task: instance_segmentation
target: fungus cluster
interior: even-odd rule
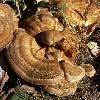
[[[64,1],[59,0],[51,2],[50,0],[50,3],[57,3],[58,9],[59,7],[61,8],[63,3],[65,3],[67,7],[63,10],[63,15],[66,20],[66,27],[50,12],[46,9],[42,8],[33,15],[22,22],[21,23],[21,28],[18,28],[18,20],[14,14],[13,10],[7,5],[3,4],[0,4],[0,36],[3,38],[0,38],[0,49],[1,49],[6,46],[7,50],[7,54],[8,60],[11,65],[11,66],[16,73],[23,79],[33,84],[40,85],[42,85],[47,92],[51,94],[54,94],[58,96],[66,96],[72,94],[76,91],[78,82],[86,75],[91,77],[95,74],[95,70],[92,65],[86,64],[82,67],[75,64],[74,61],[77,55],[80,51],[80,37],[76,35],[82,29],[81,33],[84,33],[83,26],[87,28],[91,25],[97,24],[98,17],[99,19],[100,17],[100,9],[98,8],[97,7],[95,3],[85,2],[85,0],[81,2],[80,0],[76,0],[76,1],[72,0]],[[74,31],[70,28],[74,26],[76,31]],[[78,32],[77,30],[77,25],[79,28]],[[14,32],[14,36],[13,38],[13,34]]]

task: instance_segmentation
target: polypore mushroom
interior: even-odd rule
[[[61,34],[61,32],[54,30],[49,30],[44,32],[43,32],[41,36],[42,40],[45,44],[49,46],[52,45],[57,42],[64,38],[63,34]]]
[[[45,13],[47,14],[41,14],[41,13],[38,15],[34,15],[27,19],[22,23],[22,27],[30,34],[33,36],[37,34],[38,33],[40,33],[44,31],[50,30],[54,29],[52,30],[62,31],[63,29],[63,25],[60,23],[59,23],[58,19],[54,17],[50,14]]]
[[[46,50],[45,55],[47,59],[55,60],[59,61],[58,62],[66,59],[66,54],[65,56],[64,52],[59,50],[54,47],[48,47]]]
[[[9,8],[11,7],[6,4],[0,4],[0,49],[2,49],[6,46],[8,45],[6,44],[9,44],[13,37],[13,32],[16,31],[14,30],[18,28],[18,20],[14,13],[15,12],[11,9],[13,8]]]
[[[91,4],[88,8],[87,14],[85,20],[84,26],[86,27],[92,24],[97,23],[98,23],[98,21],[100,17],[100,7],[96,7],[98,6],[95,4]],[[99,24],[100,24],[100,23],[99,22]]]
[[[40,46],[37,42],[35,37],[33,37],[25,32],[25,31],[21,29],[16,31],[16,35],[14,39],[10,45],[9,44],[8,52],[8,56],[9,62],[10,62],[12,67],[19,76],[21,77],[25,80],[33,84],[39,85],[43,85],[47,87],[45,87],[49,93],[53,93],[56,95],[69,95],[71,93],[75,92],[76,88],[76,83],[71,83],[81,80],[84,76],[84,69],[80,67],[74,65],[70,60],[65,60],[66,64],[62,64],[61,66],[57,60],[53,60],[47,59],[44,57],[44,60],[42,55],[41,57],[43,58],[37,57],[40,55],[36,56],[37,52],[37,51],[42,50]],[[58,90],[60,90],[56,93],[54,93],[54,92]],[[59,86],[60,83],[60,88]]]
[[[60,0],[62,1],[58,0],[54,0],[55,3],[57,4],[58,8],[62,9],[60,11],[61,13],[62,11],[62,16],[65,18],[66,24],[70,26],[76,28],[76,27],[80,28],[78,30],[82,32],[87,31],[86,29],[85,31],[83,27],[85,27],[85,29],[89,27],[90,33],[92,30],[92,28],[90,29],[91,24],[93,28],[96,24],[100,23],[98,20],[100,17],[100,7],[98,7],[96,3],[98,1],[96,0],[90,0],[92,1],[88,0],[89,1],[83,0]],[[59,12],[59,10],[57,11]],[[89,34],[88,32],[87,34]]]
[[[53,37],[56,38],[55,40],[57,41],[57,38],[58,40],[59,41],[55,44],[55,48],[59,49],[59,50],[64,52],[66,56],[73,60],[74,60],[76,56],[79,52],[79,38],[72,32],[68,29],[63,30],[65,31],[59,32],[59,35],[60,33],[59,38],[56,37],[58,36]]]
[[[42,31],[41,38],[43,42],[44,43],[48,46],[56,45],[55,46],[55,48],[59,49],[59,50],[64,52],[65,53],[67,57],[74,58],[77,53],[78,53],[79,49],[79,38],[72,32],[68,29],[67,28],[62,31],[50,30],[43,32]]]
[[[60,70],[60,65],[56,61],[52,61],[51,59],[51,61],[47,59],[41,59],[37,57],[35,57],[35,56],[37,52],[40,48],[40,47],[37,43],[35,39],[36,38],[34,38],[28,34],[23,30],[19,30],[17,31],[16,32],[16,36],[14,40],[10,45],[9,49],[8,50],[8,54],[9,60],[13,68],[17,73],[19,75],[24,79],[32,83],[35,83],[41,85],[50,84],[54,84],[58,82],[59,84],[59,80],[63,78],[64,76],[64,75],[61,69]]]
[[[93,66],[89,64],[83,64],[83,68],[85,69],[85,74],[90,77],[94,76],[94,75],[96,72]]]
[[[75,93],[73,92],[75,92],[77,88],[77,84],[75,82],[71,83],[73,82],[69,82],[65,80],[60,80],[62,81],[58,84],[54,85],[48,85],[44,86],[44,89],[46,89],[48,93],[57,95],[58,96],[67,96],[73,94]]]

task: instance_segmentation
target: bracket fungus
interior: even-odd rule
[[[37,15],[34,15],[25,20],[22,24],[22,27],[30,34],[34,36],[35,35],[38,33],[40,33],[44,31],[50,30],[54,30],[61,31],[63,30],[63,25],[60,23],[59,22],[57,18],[53,17],[54,16],[49,13],[47,14],[48,13],[44,14],[45,13],[41,14],[41,13]]]
[[[64,87],[58,88],[61,90],[60,91],[64,91],[62,90],[61,89],[65,88],[64,92],[66,92],[67,93],[69,90],[73,92],[74,91],[76,90],[76,81],[78,81],[82,79],[84,77],[85,73],[84,69],[81,67],[76,66],[69,60],[64,61],[67,63],[62,67],[61,67],[58,61],[54,60],[46,59],[44,56],[44,59],[37,56],[37,57],[35,56],[37,52],[37,51],[41,50],[39,45],[36,40],[35,37],[33,37],[25,32],[25,31],[21,29],[16,31],[16,35],[14,39],[10,45],[8,49],[8,57],[13,69],[17,72],[17,74],[23,78],[24,79],[33,84],[46,86],[55,86],[61,83],[62,85],[60,86],[66,86]],[[49,93],[52,93],[53,91],[52,89],[50,90],[47,89]],[[63,95],[63,92],[60,93],[60,92],[55,95]],[[62,81],[67,81],[63,83]],[[70,93],[66,94],[67,96]],[[58,89],[57,86],[56,88]]]
[[[87,68],[86,67],[82,68],[82,67],[77,65],[73,62],[76,56],[79,51],[79,40],[75,33],[68,28],[64,28],[62,24],[60,23],[58,19],[49,13],[48,13],[43,10],[43,15],[40,11],[35,15],[33,15],[25,20],[21,24],[24,29],[20,29],[16,30],[16,34],[12,42],[7,49],[8,58],[10,63],[12,67],[19,76],[25,80],[33,84],[40,85],[42,85],[50,94],[54,94],[58,96],[66,96],[75,92],[77,88],[77,83],[86,75],[92,72]],[[90,76],[91,77],[92,73]]]
[[[89,65],[88,67],[88,65],[84,67],[79,66],[74,63],[74,60],[76,56],[79,51],[79,40],[75,33],[68,27],[65,28],[61,22],[49,12],[44,12],[48,10],[46,9],[36,13],[36,14],[31,16],[21,23],[21,27],[25,28],[24,29],[18,28],[18,20],[13,11],[8,5],[4,4],[0,4],[0,37],[1,35],[0,42],[0,49],[4,48],[6,45],[7,47],[7,55],[9,62],[16,73],[23,79],[32,84],[41,85],[51,94],[54,94],[58,96],[66,96],[75,92],[77,88],[77,84],[85,75],[90,76],[90,77],[94,75],[95,71],[95,69]],[[100,9],[88,2],[77,0],[75,2],[72,0],[68,0],[66,4],[67,4],[68,8],[64,9],[64,13],[63,13],[67,20],[66,23],[72,26],[77,26],[77,25],[82,28],[82,25],[86,27],[97,22],[97,21],[100,16]],[[62,5],[58,5],[59,8]],[[15,32],[14,36],[13,38],[13,36],[14,31]],[[9,43],[11,40],[13,41],[9,44]],[[92,16],[92,18],[89,17]]]
[[[12,8],[6,4],[0,4],[0,50],[1,50],[10,43],[13,37],[13,32],[16,31],[14,30],[18,28],[18,20]]]
[[[61,10],[58,10],[58,17],[59,15],[64,17],[67,25],[71,27],[73,30],[73,28],[77,28],[77,27],[79,28],[75,31],[77,32],[77,31],[85,34],[86,35],[87,35],[98,25],[96,24],[100,24],[99,20],[100,16],[100,8],[97,4],[97,0],[50,0],[51,4],[52,2],[57,4],[57,7]]]

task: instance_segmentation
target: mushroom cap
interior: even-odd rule
[[[65,77],[67,81],[72,82],[79,82],[85,75],[85,70],[80,66],[74,65],[71,61],[67,59],[66,61],[62,63],[62,66],[61,66],[64,72]]]
[[[61,63],[60,65],[58,61],[54,59],[54,60],[47,59],[44,57],[45,53],[43,48],[42,50],[40,46],[37,42],[35,37],[33,37],[27,33],[26,32],[26,31],[22,29],[18,29],[17,31],[16,29],[16,35],[14,39],[7,49],[7,53],[9,61],[11,65],[14,70],[20,77],[29,82],[33,84],[39,85],[43,85],[47,86],[44,88],[50,93],[54,93],[56,95],[62,96],[70,94],[74,92],[75,92],[76,88],[76,83],[74,82],[81,80],[84,76],[84,69],[80,67],[76,66],[67,58],[66,57],[65,64]],[[61,84],[61,86],[59,89],[59,84]],[[59,92],[55,93],[53,92],[57,91]],[[59,56],[61,55],[59,54],[58,54]],[[38,54],[40,55],[37,55]],[[68,81],[70,82],[67,82]],[[75,83],[72,83],[73,82]]]
[[[41,85],[54,84],[58,82],[59,84],[60,79],[63,79],[64,77],[63,71],[60,68],[60,66],[58,62],[56,61],[54,61],[46,59],[42,59],[38,58],[35,56],[36,52],[40,49],[39,45],[37,44],[35,38],[34,38],[28,34],[23,30],[19,30],[15,32],[17,33],[15,37],[15,38],[11,44],[10,45],[8,49],[8,57],[13,69],[17,72],[17,74],[27,81],[31,83],[33,83]]]
[[[59,23],[58,19],[49,14],[46,14],[42,13],[44,14],[34,15],[27,19],[23,22],[22,21],[21,25],[27,32],[27,33],[32,35],[33,36],[37,34],[37,33],[41,33],[41,32],[49,30],[53,30],[62,31],[63,29],[63,25],[60,23]]]
[[[42,40],[45,44],[49,46],[52,45],[57,42],[64,38],[64,37],[59,31],[53,30],[50,30],[43,32],[41,36]]]
[[[75,83],[69,82],[65,80],[62,80],[61,83],[60,83],[56,85],[52,85],[46,86],[48,85],[44,86],[44,89],[51,94],[55,94],[57,96],[67,96],[74,93],[75,92],[77,88],[77,84]]]
[[[66,24],[67,24],[72,27],[77,27],[78,25],[80,29],[84,27],[88,27],[93,24],[98,23],[100,24],[100,22],[98,21],[100,17],[100,8],[97,4],[98,1],[96,0],[91,0],[93,1],[89,0],[54,0],[53,2],[57,3],[57,7],[61,9],[61,11],[57,13],[60,14],[58,13],[62,14],[62,15],[65,19],[66,20]],[[63,13],[60,13],[61,12]]]
[[[83,64],[83,68],[85,69],[85,74],[90,77],[95,76],[93,75],[97,72],[96,71],[92,65],[88,64]]]
[[[14,30],[18,28],[18,20],[14,13],[14,12],[11,7],[6,4],[0,4],[0,50],[1,50],[10,43],[13,37],[13,32],[16,31]]]

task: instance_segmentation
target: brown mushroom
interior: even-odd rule
[[[60,64],[55,61],[44,59],[43,60],[37,57],[35,57],[35,55],[40,48],[40,47],[37,43],[35,39],[35,38],[32,37],[23,30],[17,30],[16,33],[17,33],[15,38],[13,42],[11,44],[8,50],[8,54],[9,60],[13,68],[17,73],[20,76],[24,79],[32,83],[35,83],[41,85],[54,84],[58,82],[59,84],[60,79],[63,79],[64,75],[62,70],[60,68]]]
[[[50,14],[46,14],[48,13],[44,14],[34,15],[27,19],[23,22],[22,22],[21,26],[24,28],[25,28],[26,31],[33,36],[37,34],[37,33],[41,33],[41,32],[54,29],[55,30],[62,31],[63,29],[63,25],[60,23],[59,23],[58,19],[54,17]]]
[[[74,65],[70,60],[65,60],[66,64],[62,67],[57,60],[52,60],[44,58],[44,60],[42,55],[41,58],[37,56],[36,55],[37,51],[39,51],[41,47],[40,46],[37,42],[35,38],[25,32],[25,31],[21,29],[16,31],[16,35],[14,39],[10,45],[8,49],[8,56],[9,62],[10,62],[12,67],[18,75],[24,79],[25,80],[33,84],[40,85],[46,85],[48,87],[54,88],[55,88],[54,91],[50,90],[50,91],[47,89],[48,93],[49,92],[51,91],[54,93],[55,90],[59,89],[59,87],[57,85],[61,83],[62,85],[59,91],[63,91],[61,92],[59,92],[58,95],[66,94],[67,95],[71,93],[76,90],[76,83],[72,83],[68,82],[67,81],[71,81],[74,82],[78,81],[84,77],[84,69],[80,67]],[[63,80],[67,82],[64,82],[63,84],[62,80]],[[76,80],[74,79],[75,77],[76,79]]]
[[[11,7],[6,4],[0,4],[0,49],[2,49],[6,46],[8,45],[6,44],[9,44],[13,37],[13,32],[16,31],[14,30],[18,28],[18,20],[14,13],[15,12],[11,9],[13,8],[9,8]]]
[[[93,75],[97,72],[96,71],[92,65],[88,64],[83,64],[83,68],[85,69],[85,74],[90,77],[95,76]]]
[[[53,60],[57,60],[58,62],[66,59],[66,54],[65,56],[64,52],[59,50],[54,47],[48,47],[46,50],[45,55],[47,59]]]
[[[44,32],[43,32],[41,36],[42,40],[45,44],[49,46],[52,45],[57,42],[64,38],[63,34],[61,34],[61,32],[54,30],[49,30]]]
[[[98,1],[96,0],[91,0],[93,1],[87,0],[60,0],[62,1],[58,0],[54,0],[55,3],[56,1],[58,8],[62,9],[60,11],[62,15],[65,19],[66,20],[66,24],[70,26],[75,28],[76,27],[78,26],[80,31],[83,32],[84,28],[82,27],[89,27],[89,26],[94,24],[95,26],[97,22],[98,23],[100,24],[100,22],[98,20],[100,17],[100,7],[98,7],[96,2]],[[58,14],[59,16],[59,13]]]
[[[67,60],[60,62],[61,68],[61,70],[62,68],[65,76],[65,78],[66,80],[72,82],[79,82],[82,78],[83,77],[85,76],[85,70],[80,66],[74,65],[69,59],[65,59]]]
[[[73,92],[75,92],[77,88],[77,84],[75,83],[69,82],[65,80],[62,80],[59,84],[53,85],[46,86],[48,85],[44,86],[44,90],[45,88],[47,92],[51,94],[53,94],[57,96],[67,96],[73,94],[75,93]]]
[[[85,23],[84,24],[86,28],[88,26],[95,23],[99,23],[100,24],[100,22],[98,22],[98,21],[100,17],[100,7],[96,7],[98,6],[95,4],[91,4],[88,8],[87,15],[86,16]]]
[[[58,42],[56,43],[55,47],[64,52],[66,56],[73,60],[74,60],[76,56],[79,52],[79,37],[78,37],[72,32],[68,29],[65,29],[65,30],[61,32],[61,33],[64,38]]]

